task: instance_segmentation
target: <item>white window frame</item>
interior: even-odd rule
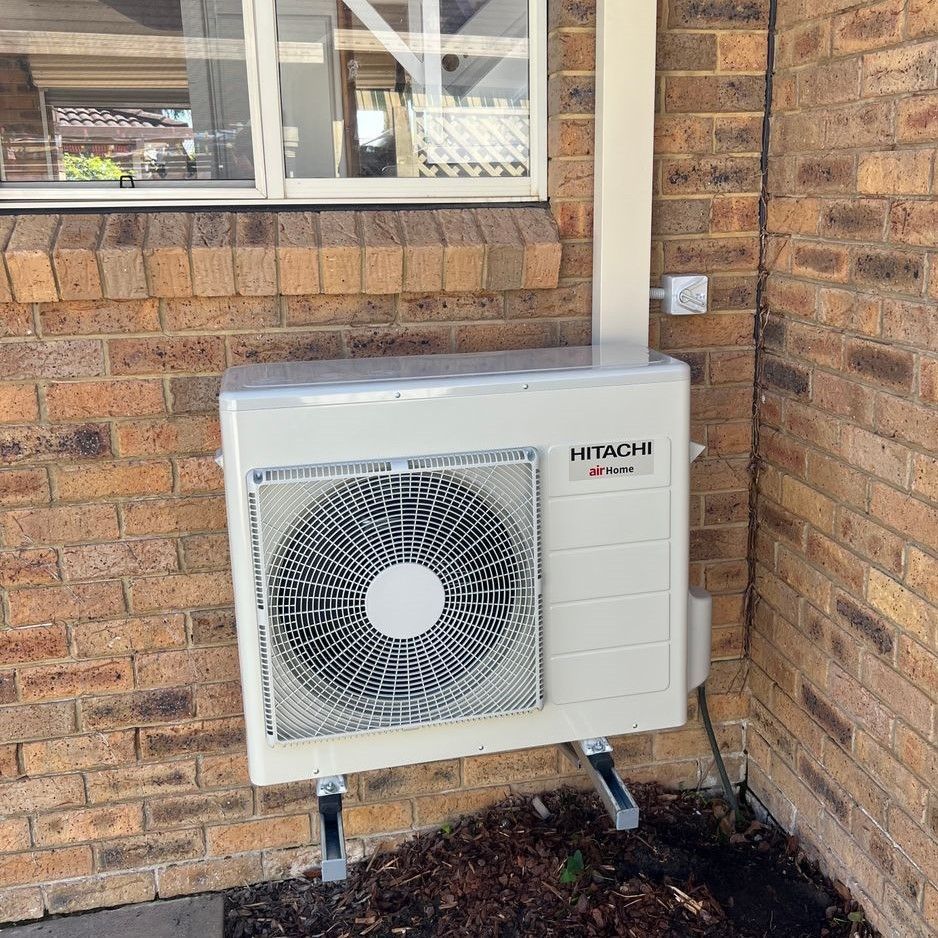
[[[223,181],[202,185],[180,182],[176,185],[143,184],[138,188],[86,185],[70,190],[71,183],[14,185],[0,183],[0,207],[5,210],[47,208],[138,208],[150,206],[188,208],[220,206],[284,206],[292,204],[413,204],[470,202],[519,202],[542,201],[547,199],[547,0],[528,0],[529,25],[530,147],[528,176],[521,178],[353,178],[285,179],[284,167],[275,0],[242,0],[246,66],[255,173],[255,181],[246,185]]]

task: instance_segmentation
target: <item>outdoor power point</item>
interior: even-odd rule
[[[662,280],[662,289],[653,292],[654,297],[662,300],[662,312],[671,315],[696,315],[706,313],[708,308],[708,291],[709,279],[706,275],[691,274],[689,275],[663,275]]]

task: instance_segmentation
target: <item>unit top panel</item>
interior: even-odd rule
[[[389,394],[463,393],[507,391],[518,387],[579,385],[584,386],[688,380],[687,365],[648,348],[623,344],[612,344],[604,347],[592,346],[475,353],[293,362],[240,366],[228,370],[222,383],[221,408],[231,410],[330,402],[365,398],[382,399]]]

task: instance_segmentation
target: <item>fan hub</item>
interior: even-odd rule
[[[396,639],[414,638],[426,632],[436,624],[442,614],[445,603],[445,593],[443,584],[438,575],[425,565],[418,563],[397,563],[382,570],[372,581],[367,590],[365,602],[366,612],[372,625],[385,636]]]

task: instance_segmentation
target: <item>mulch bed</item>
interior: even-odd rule
[[[297,879],[232,890],[226,896],[226,938],[352,938],[429,938],[433,936],[481,938],[538,938],[542,936],[627,936],[631,938],[876,938],[845,890],[827,883],[806,861],[794,839],[754,821],[733,822],[723,802],[691,793],[675,795],[653,786],[631,786],[641,808],[641,826],[636,832],[615,832],[595,796],[567,788],[543,794],[538,805],[551,813],[541,818],[531,797],[517,796],[480,814],[410,840],[353,868],[346,883],[326,885],[314,880]]]

